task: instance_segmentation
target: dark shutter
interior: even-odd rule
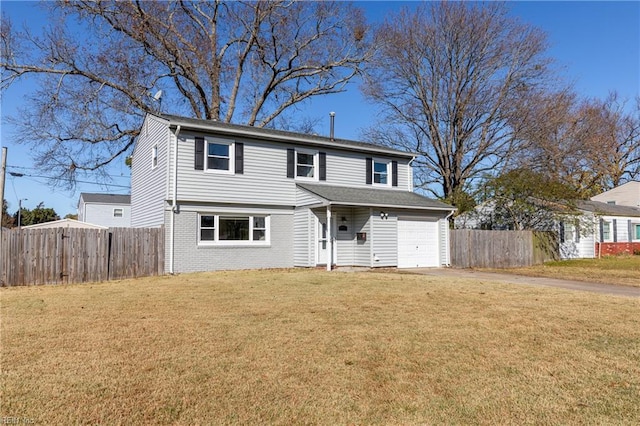
[[[243,174],[244,172],[243,168],[244,160],[244,144],[242,143],[237,143],[237,142],[233,145],[235,145],[235,174]]]
[[[600,234],[600,242],[603,242],[604,240],[604,221],[602,218],[599,220]]]
[[[319,180],[322,181],[326,181],[326,153],[324,152],[319,152]]]
[[[294,149],[287,149],[287,177],[290,178],[294,178],[295,176],[295,153]]]
[[[392,186],[397,187],[398,185],[398,165],[397,161],[392,161]]]
[[[628,241],[631,242],[633,241],[634,237],[633,232],[633,228],[632,221],[630,220],[628,220]]]
[[[371,158],[366,158],[366,184],[372,184],[372,179],[373,159]]]
[[[559,225],[560,242],[563,243],[565,242],[565,227],[564,222],[560,222]]]
[[[612,220],[613,234],[613,242],[617,242],[617,220],[615,219]]]
[[[575,221],[575,242],[578,243],[580,242],[580,221],[581,220],[577,219]]]
[[[204,170],[204,137],[195,137],[195,150],[194,165],[194,169],[199,170]]]

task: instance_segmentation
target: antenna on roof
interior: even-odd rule
[[[333,111],[329,113],[330,119],[330,140],[333,141],[334,139],[334,127],[335,115],[335,111],[334,113]]]

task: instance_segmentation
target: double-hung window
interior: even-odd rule
[[[635,234],[635,239],[640,240],[640,224],[635,224],[634,227],[635,231],[634,236]]]
[[[199,214],[199,244],[232,244],[251,245],[255,244],[259,245],[268,243],[269,216],[254,216],[230,214]]]
[[[373,160],[373,183],[375,184],[388,185],[389,181],[388,177],[389,175],[389,163],[385,161]]]
[[[310,152],[306,151],[296,151],[296,176],[298,177],[309,178],[313,179],[315,176],[315,167],[316,157],[315,153]]]
[[[233,147],[232,143],[219,141],[208,140],[206,146],[206,166],[207,170],[212,170],[233,172],[232,167],[232,154]]]
[[[602,221],[602,240],[604,241],[608,241],[612,240],[611,231],[611,222],[606,221]]]
[[[123,216],[123,209],[121,208],[114,208],[113,211],[113,217],[118,218],[124,217]]]

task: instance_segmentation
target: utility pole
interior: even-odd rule
[[[4,251],[2,248],[3,246],[2,241],[2,210],[4,206],[4,192],[6,169],[7,147],[2,147],[1,169],[0,172],[0,203],[2,203],[0,207],[0,267],[4,268]],[[0,284],[4,284],[1,274],[0,275]]]

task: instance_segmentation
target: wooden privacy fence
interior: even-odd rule
[[[559,247],[556,236],[553,232],[473,230],[461,229],[463,230],[451,230],[451,263],[453,267],[464,268],[478,267],[483,268],[505,268],[529,266],[542,263],[548,260],[555,260],[559,258]]]
[[[3,230],[0,245],[2,256],[0,260],[0,286],[91,282],[145,276],[160,275],[164,273],[164,228],[111,228],[107,230],[68,228],[55,228],[53,229],[19,229]]]

